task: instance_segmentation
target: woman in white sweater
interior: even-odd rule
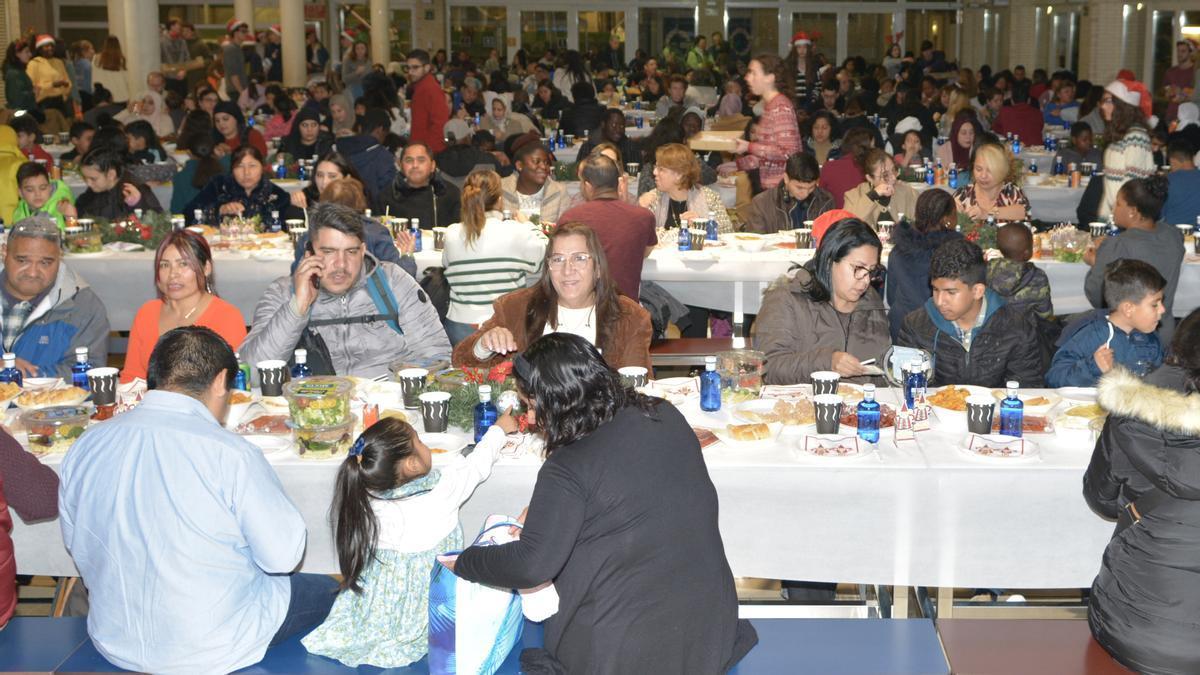
[[[1123,80],[1115,80],[1106,86],[1099,108],[1106,124],[1105,134],[1108,142],[1103,156],[1104,190],[1098,214],[1101,219],[1111,214],[1118,192],[1123,184],[1132,179],[1149,177],[1154,174],[1156,169],[1144,111],[1147,107],[1142,100],[1145,96],[1148,103],[1148,92]]]
[[[461,206],[462,222],[450,225],[447,229],[444,242],[442,263],[450,286],[450,300],[445,329],[453,346],[475,332],[477,326],[491,317],[494,300],[502,295],[527,286],[529,281],[540,275],[547,239],[537,225],[506,218],[497,210],[503,199],[500,177],[493,170],[474,171],[468,176],[462,189]]]

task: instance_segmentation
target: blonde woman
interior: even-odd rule
[[[1004,147],[995,143],[984,143],[977,148],[972,171],[972,183],[956,191],[954,196],[959,212],[965,214],[975,221],[984,221],[991,215],[998,221],[1024,221],[1030,219],[1030,206],[1027,198],[1019,186],[1012,181],[1013,174],[1011,153]]]
[[[99,53],[94,56],[92,76],[93,90],[96,85],[101,85],[112,93],[113,103],[122,104],[130,100],[130,92],[127,75],[126,63],[119,40],[115,35],[108,35],[105,40],[103,47]]]
[[[541,263],[545,255],[547,239],[538,226],[515,220],[504,220],[501,211],[503,194],[499,175],[490,169],[469,174],[462,189],[461,204],[462,222],[450,225],[446,231],[442,262],[447,280],[451,286],[449,306],[445,326],[451,344],[455,345],[474,333],[478,325],[492,317],[494,301],[502,295],[527,286],[529,281],[541,272]]]
[[[638,201],[639,205],[652,211],[655,215],[657,229],[676,228],[694,218],[707,218],[709,213],[715,214],[720,233],[732,232],[732,225],[725,207],[718,194],[711,189],[700,184],[700,170],[699,161],[693,152],[685,145],[673,143],[661,146],[656,152],[653,173],[656,188],[642,195]]]
[[[939,119],[937,127],[940,136],[949,136],[952,125],[961,111],[972,109],[971,96],[962,89],[955,85],[949,85],[947,109]]]

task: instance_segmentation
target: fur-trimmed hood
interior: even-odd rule
[[[1187,394],[1182,391],[1155,385],[1145,381],[1119,366],[1101,378],[1098,388],[1098,401],[1105,410],[1114,414],[1135,419],[1158,428],[1186,435],[1200,436],[1200,393]]]

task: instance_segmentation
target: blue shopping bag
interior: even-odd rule
[[[502,664],[510,652],[521,640],[524,620],[520,595],[512,589],[500,589],[463,580],[439,562],[434,567],[431,576],[429,603],[429,672],[459,675],[493,675]],[[521,525],[506,521],[485,526],[473,544],[478,545],[491,530]]]

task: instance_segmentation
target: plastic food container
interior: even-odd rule
[[[97,230],[86,230],[82,227],[77,226],[65,228],[65,239],[68,252],[73,253],[96,253],[103,251],[101,233]]]
[[[353,432],[357,419],[351,414],[341,423],[333,425],[308,427],[295,427],[293,431],[298,447],[300,458],[308,460],[318,460],[344,456],[348,453],[350,445],[353,441]]]
[[[354,383],[346,378],[327,376],[315,376],[292,381],[285,384],[283,388],[283,394],[288,403],[290,415],[295,428],[325,428],[340,425],[350,418],[350,399],[354,391]]]
[[[82,406],[59,406],[27,411],[20,416],[22,424],[27,429],[30,451],[38,456],[61,452],[65,452],[84,431],[89,421],[89,409]]]

